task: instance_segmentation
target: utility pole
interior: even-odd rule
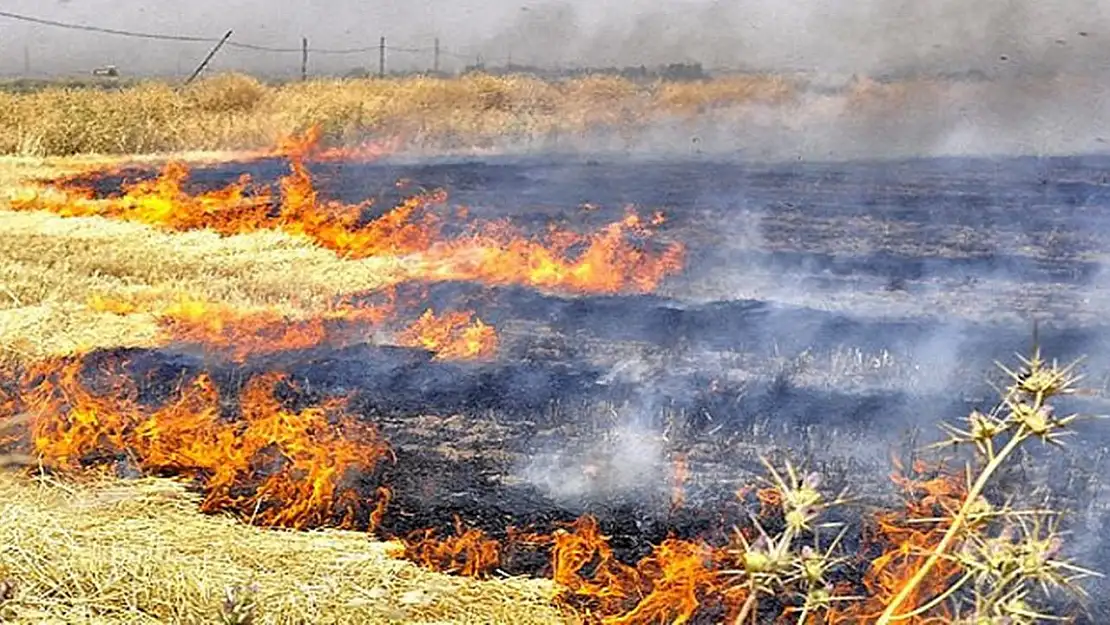
[[[188,85],[196,79],[209,63],[215,55],[223,46],[232,35],[233,31],[230,29],[208,54],[205,58],[186,81],[185,84]]]
[[[309,52],[309,46],[307,37],[302,37],[302,52],[301,75],[301,82],[307,81],[307,76]]]
[[[438,37],[434,41],[434,58],[433,69],[434,73],[438,75],[440,70],[440,41]]]
[[[385,36],[381,36],[379,46],[379,70],[378,74],[379,78],[384,78],[385,74],[385,62],[386,40]]]
[[[23,48],[24,58],[24,71],[25,77],[29,77],[31,72],[31,63],[30,58],[29,47],[26,43]]]

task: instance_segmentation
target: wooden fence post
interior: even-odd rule
[[[307,37],[302,37],[302,52],[301,75],[302,82],[307,81],[307,76],[309,52],[309,46]]]
[[[379,70],[378,74],[379,78],[384,78],[385,74],[385,62],[386,40],[385,36],[381,36],[379,46]]]

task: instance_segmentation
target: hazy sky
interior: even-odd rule
[[[1110,36],[1110,3],[1099,0],[932,0],[730,0],[568,0],[560,2],[449,0],[228,0],[167,3],[163,0],[4,0],[1,10],[113,28],[216,37],[233,28],[237,42],[296,48],[305,35],[313,46],[336,48],[373,46],[384,33],[392,47],[428,48],[438,35],[444,50],[472,61],[479,53],[489,60],[511,56],[519,63],[578,65],[631,65],[694,61],[710,66],[750,65],[844,72],[871,72],[910,66],[953,69],[1013,67],[1091,70],[1110,63],[1101,52]],[[86,73],[99,64],[115,63],[128,73],[188,71],[206,52],[206,44],[145,41],[31,25],[0,18],[0,73],[20,73],[24,69],[26,49],[34,73]],[[218,58],[216,68],[293,72],[299,68],[299,54],[275,54],[229,49]],[[358,66],[377,67],[377,53],[348,56],[312,56],[313,69],[335,72]],[[389,53],[389,66],[399,68],[430,66],[432,54],[395,52]],[[462,61],[445,53],[443,67],[456,68]]]

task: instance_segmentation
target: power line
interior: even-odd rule
[[[190,42],[217,42],[218,39],[187,36],[145,33],[62,22],[1,11],[0,16],[15,20],[68,29],[102,33],[137,38]]]
[[[195,43],[218,43],[220,38],[143,32],[64,22],[8,12],[0,10],[0,17],[25,22],[72,30],[91,32],[134,38]],[[225,45],[229,47],[272,53],[303,53],[302,47],[277,47],[253,44],[228,40]],[[363,54],[378,51],[380,46],[368,46],[366,47],[323,49],[312,48],[311,52],[316,54],[335,55]],[[387,46],[387,50],[396,52],[415,53],[433,52],[434,48],[408,48]]]

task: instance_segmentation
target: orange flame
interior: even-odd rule
[[[9,370],[0,384],[0,426],[17,422],[16,415],[30,416],[20,437],[0,428],[4,444],[27,445],[50,467],[69,468],[123,462],[149,473],[190,477],[202,488],[204,511],[228,510],[256,523],[297,528],[323,526],[378,527],[392,494],[384,484],[361,489],[351,477],[372,475],[392,455],[374,426],[346,414],[339,399],[294,412],[274,397],[279,386],[288,382],[279,375],[263,375],[250,380],[238,395],[238,418],[229,421],[220,411],[224,403],[209,376],[197,375],[160,407],[147,407],[139,401],[139,389],[119,360],[110,361],[98,373],[104,388],[81,382],[87,361],[76,357],[44,361],[17,378]],[[619,561],[596,519],[587,515],[548,536],[510,532],[506,544],[456,520],[454,536],[438,538],[432,528],[405,538],[405,556],[429,568],[478,578],[496,571],[508,545],[524,541],[550,550],[552,579],[561,587],[558,604],[578,612],[589,622],[623,625],[663,622],[682,623],[714,613],[736,616],[751,590],[736,573],[736,544],[715,547],[699,541],[668,538],[633,566]],[[908,495],[903,509],[880,511],[862,552],[879,552],[859,582],[868,593],[863,600],[837,604],[803,622],[872,623],[892,597],[917,570],[948,527],[946,517],[967,497],[963,476],[935,472],[929,477],[892,476]],[[921,605],[950,585],[960,564],[944,561],[907,605]],[[781,514],[782,494],[772,487],[755,490],[764,515]],[[950,622],[952,616],[943,604],[904,620],[914,625]],[[684,482],[688,468],[680,455],[675,465],[676,483]],[[786,605],[781,616],[797,622]]]
[[[917,572],[948,529],[952,513],[960,507],[966,495],[965,476],[946,473],[939,468],[932,471],[934,477],[923,479],[902,475],[902,464],[895,459],[896,472],[890,477],[908,494],[903,510],[881,510],[876,516],[871,542],[881,547],[882,553],[872,561],[863,581],[867,591],[867,599],[830,611],[829,622],[868,622],[877,619],[891,600]],[[942,560],[904,603],[906,612],[942,593],[960,572],[960,564],[952,560]],[[930,610],[899,621],[910,625],[928,625],[952,622],[954,616],[942,602]],[[927,466],[916,462],[912,474],[917,475],[927,471]]]
[[[405,540],[405,554],[407,558],[430,569],[442,572],[459,574],[469,577],[485,577],[499,565],[501,545],[499,541],[488,538],[485,533],[477,529],[465,529],[461,520],[456,517],[456,535],[441,539],[436,538],[434,528],[415,533]]]
[[[323,129],[318,125],[314,125],[300,135],[294,134],[280,138],[269,155],[286,157],[291,159],[320,162],[372,162],[396,152],[401,148],[403,142],[400,137],[394,137],[381,141],[367,141],[357,145],[348,147],[337,146],[323,147]]]
[[[627,625],[663,622],[672,623],[685,623],[691,620],[704,605],[722,601],[723,597],[709,597],[721,591],[712,549],[701,543],[672,539],[665,540],[633,568],[616,560],[606,537],[602,535],[596,519],[585,515],[574,523],[568,531],[560,530],[553,535],[553,580],[567,589],[559,596],[560,602],[573,609],[586,612],[607,625]],[[592,569],[592,575],[584,576],[583,571]]]
[[[629,242],[628,236],[651,237],[654,225],[646,224],[638,214],[630,212],[620,221],[610,224],[598,232],[587,235],[552,228],[543,239],[525,238],[504,221],[482,225],[471,235],[429,251],[427,258],[427,279],[475,280],[494,285],[519,284],[544,288],[555,288],[584,293],[651,292],[666,277],[682,269],[686,249],[679,243],[671,244],[655,255]],[[662,224],[662,214],[653,218]]]
[[[363,338],[368,328],[387,324],[396,318],[393,302],[376,306],[357,306],[343,305],[305,319],[291,318],[273,309],[242,310],[232,306],[183,297],[180,301],[155,312],[161,329],[159,337],[162,344],[181,343],[197,344],[225,355],[235,362],[245,362],[249,357],[328,345],[338,347]],[[495,329],[465,311],[453,312],[437,317],[430,308],[418,319],[397,335],[396,342],[401,346],[425,349],[434,353],[438,360],[465,360],[490,359],[496,355],[499,339]],[[93,296],[87,304],[94,310],[124,315],[142,311],[142,302]],[[394,298],[393,290],[388,290],[389,300]]]
[[[469,312],[453,312],[437,317],[432,309],[428,309],[418,320],[398,337],[398,341],[401,346],[420,347],[436,353],[438,359],[488,359],[495,354],[498,344],[496,331]]]
[[[168,163],[158,178],[123,185],[122,195],[96,200],[94,191],[67,179],[12,201],[14,210],[49,210],[64,216],[99,216],[134,221],[178,231],[210,229],[226,236],[270,229],[305,238],[348,259],[387,255],[419,257],[416,277],[431,280],[478,280],[490,284],[515,284],[588,293],[647,292],[656,288],[665,277],[682,270],[685,247],[675,242],[654,251],[629,239],[649,239],[666,219],[659,213],[646,220],[634,212],[596,232],[585,235],[552,227],[543,237],[530,237],[503,221],[471,224],[470,233],[453,241],[442,238],[441,218],[430,209],[447,201],[442,189],[412,196],[374,220],[364,221],[364,212],[371,203],[350,204],[321,200],[303,159],[315,140],[303,145],[292,143],[278,148],[290,156],[290,173],[279,180],[279,198],[267,187],[253,185],[248,175],[224,188],[192,195],[184,190],[190,172],[183,163]]]
[[[209,303],[193,299],[186,299],[158,313],[159,321],[162,328],[162,338],[166,343],[175,342],[197,343],[226,353],[234,360],[241,362],[252,356],[320,346],[329,343],[342,344],[349,332],[358,332],[357,328],[381,324],[394,315],[392,304],[370,307],[341,307],[307,319],[291,319],[273,310],[242,311],[230,306]],[[355,324],[355,330],[344,331],[337,323]]]
[[[69,469],[108,459],[127,458],[142,471],[192,477],[203,486],[205,511],[229,510],[258,524],[302,528],[329,525],[344,527],[378,524],[390,494],[384,487],[365,493],[349,481],[352,475],[367,475],[390,456],[389,448],[373,426],[344,413],[342,402],[332,401],[296,412],[286,408],[273,395],[282,378],[274,374],[251,379],[239,394],[240,417],[232,422],[221,415],[221,397],[206,374],[197,376],[164,406],[147,410],[138,401],[138,389],[117,362],[105,372],[113,388],[95,393],[79,380],[84,363],[79,357],[46,361],[28,372],[21,381],[20,402],[22,411],[31,415],[29,431],[32,448],[47,465]]]

